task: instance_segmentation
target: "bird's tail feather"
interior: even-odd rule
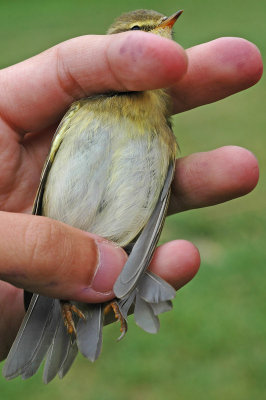
[[[103,304],[89,304],[81,311],[85,314],[85,319],[80,319],[77,326],[77,343],[79,351],[88,359],[93,362],[99,357],[102,345],[102,334],[104,314],[103,311],[104,307]]]
[[[61,313],[61,301],[34,294],[20,329],[9,353],[3,369],[4,378],[11,379],[21,375],[22,379],[27,379],[36,373],[42,362],[46,356],[43,377],[44,382],[48,383],[58,374],[61,379],[69,370],[76,357],[78,350],[87,358],[93,362],[99,357],[102,344],[102,330],[104,322],[104,304],[88,304],[78,305],[85,316],[85,320],[81,319],[76,321],[77,338],[73,341],[65,328]],[[133,311],[136,324],[149,333],[156,333],[159,329],[159,322],[158,315],[173,308],[171,301],[175,296],[175,290],[166,282],[151,272],[145,272],[136,288],[123,299],[117,299],[117,303],[124,318]]]
[[[60,314],[58,317],[58,322],[56,330],[48,351],[46,355],[46,360],[43,375],[43,379],[44,383],[49,383],[56,375],[61,368],[68,354],[69,348],[71,344],[71,338],[67,331],[62,318]]]
[[[10,379],[20,375],[25,379],[33,375],[38,369],[52,341],[55,332],[58,319],[57,318],[57,301],[53,299],[37,295],[33,295],[30,305],[14,342],[9,353],[3,369],[3,374],[5,378]]]
[[[118,305],[121,313],[125,319],[133,306],[133,311],[135,322],[139,326],[145,331],[151,333],[157,333],[160,327],[158,315],[172,309],[172,304],[171,300],[175,297],[176,293],[174,288],[158,276],[149,271],[146,271],[141,278],[136,288],[128,295],[118,301]]]
[[[65,359],[58,373],[59,378],[61,379],[66,375],[74,361],[78,353],[78,348],[76,342],[74,343],[70,342],[67,350]]]
[[[43,382],[48,383],[58,374],[61,379],[67,373],[75,359],[79,349],[81,353],[92,361],[96,360],[100,354],[102,342],[103,312],[103,307],[101,304],[89,305],[84,305],[82,310],[86,316],[86,320],[78,320],[76,324],[77,330],[77,339],[73,342],[64,325],[61,312],[60,301],[42,296],[38,295],[34,295],[16,338],[11,348],[3,369],[3,374],[6,379],[12,379],[20,375],[23,379],[27,379],[36,373],[44,359],[46,359],[43,376]]]

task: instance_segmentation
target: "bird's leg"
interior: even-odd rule
[[[61,300],[60,303],[61,303],[62,315],[64,323],[67,329],[68,334],[72,336],[76,337],[76,330],[75,323],[73,319],[73,313],[77,315],[80,319],[85,319],[85,315],[74,305],[66,301]]]
[[[120,323],[120,330],[121,334],[118,338],[117,341],[120,341],[125,335],[127,331],[127,322],[125,318],[123,316],[116,301],[113,301],[106,305],[106,306],[104,309],[104,313],[105,315],[109,313],[112,310],[114,313],[115,317]]]

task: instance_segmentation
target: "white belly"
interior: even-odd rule
[[[76,227],[102,236],[123,246],[130,242],[137,235],[147,222],[158,199],[167,171],[169,159],[166,146],[162,145],[156,134],[152,139],[145,135],[133,137],[126,139],[124,133],[128,126],[126,122],[118,127],[110,126],[103,128],[96,127],[94,123],[90,123],[87,128],[81,132],[69,132],[58,150],[46,184],[43,203],[43,215],[59,220]]]

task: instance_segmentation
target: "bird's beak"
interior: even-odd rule
[[[180,16],[183,12],[183,10],[179,10],[179,11],[175,13],[171,16],[167,18],[168,19],[162,21],[158,28],[165,28],[167,27],[172,28],[176,21]]]

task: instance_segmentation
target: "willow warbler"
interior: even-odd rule
[[[126,320],[129,310],[134,313],[136,323],[146,331],[154,333],[159,329],[158,314],[172,308],[171,300],[175,295],[174,289],[160,278],[147,270],[161,231],[167,209],[177,147],[170,122],[171,99],[166,89],[139,92],[111,93],[94,96],[76,101],[63,118],[55,134],[42,174],[32,214],[47,216],[83,230],[97,234],[125,248],[130,256],[114,286],[115,300],[106,304],[87,304],[62,301],[34,294],[23,322],[6,361],[3,373],[8,380],[20,375],[24,380],[35,373],[46,355],[43,380],[47,383],[58,373],[61,378],[65,375],[79,351],[93,362],[98,357],[101,349],[103,324],[108,323],[111,314],[120,320],[123,337],[127,328]],[[182,10],[168,18],[158,12],[147,10],[139,10],[121,15],[106,33],[113,34],[128,31],[141,30],[172,39],[172,28]]]

